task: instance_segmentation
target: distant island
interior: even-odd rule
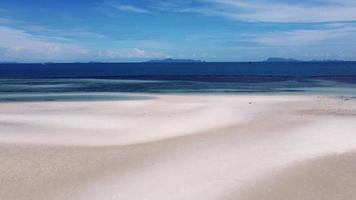
[[[187,59],[178,59],[168,58],[166,59],[160,59],[145,61],[147,63],[200,63],[205,62],[201,60]]]
[[[271,57],[266,60],[263,62],[300,62],[300,60],[289,58],[273,57]]]
[[[43,65],[60,64],[105,64],[126,63],[209,63],[210,61],[197,60],[193,59],[178,59],[169,58],[165,59],[158,59],[145,61],[125,62],[119,62],[101,61],[97,61],[67,62],[22,62],[0,61],[0,65],[31,64],[39,64]],[[245,62],[249,63],[260,62],[272,63],[274,62],[278,63],[278,62],[282,63],[284,62],[288,63],[299,62],[339,62],[356,62],[356,60],[334,60],[330,59],[322,60],[300,60],[291,58],[275,57],[269,57],[268,59],[260,61],[225,61],[228,62],[232,63],[234,62],[238,63]],[[223,61],[213,61],[216,62],[225,62]]]
[[[274,57],[271,57],[266,60],[262,62],[351,62],[353,61],[337,60],[299,60],[291,58]]]

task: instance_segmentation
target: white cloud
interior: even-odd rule
[[[103,58],[110,59],[143,59],[160,58],[165,56],[161,53],[157,52],[153,52],[144,50],[137,48],[132,48],[134,49],[126,50],[108,50],[102,51],[99,53],[99,57],[103,59]]]
[[[307,0],[296,1],[282,0],[205,0],[199,0],[205,3],[206,6],[192,7],[181,10],[187,12],[193,12],[211,15],[221,16],[242,21],[279,22],[322,22],[345,21],[352,21],[356,20],[356,1],[352,0],[321,0],[317,1]]]
[[[2,50],[0,54],[0,60],[17,61],[62,61],[69,60],[82,57],[87,55],[88,51],[80,46],[75,44],[69,43],[65,43],[56,39],[56,38],[30,34],[22,30],[3,26],[0,26],[0,47]]]
[[[95,39],[105,39],[109,38],[107,35],[101,34],[95,32],[90,30],[89,28],[83,27],[76,27],[69,29],[71,30],[65,29],[61,29],[49,28],[44,26],[38,25],[30,25],[26,23],[22,25],[26,30],[31,32],[48,36],[53,37],[64,40],[70,41],[71,40],[67,38],[74,38]]]
[[[130,44],[127,44],[125,49],[118,49],[98,50],[91,48],[85,48],[75,42],[77,41],[69,37],[58,36],[52,30],[41,27],[32,27],[30,32],[20,29],[0,25],[0,61],[34,62],[43,62],[52,61],[50,62],[62,61],[66,62],[75,61],[104,60],[136,60],[166,57],[162,53],[154,51],[150,51],[139,48],[135,48],[129,49]],[[140,41],[141,46],[146,46],[158,48],[159,47],[163,48],[162,44],[150,41]],[[38,32],[38,34],[31,33],[32,32]],[[134,42],[131,46],[132,46],[136,43]],[[39,34],[41,32],[45,34]],[[91,36],[94,37],[97,35]]]
[[[162,11],[173,12],[185,12],[198,13],[206,15],[224,17],[241,21],[264,22],[279,22],[283,23],[294,22],[308,23],[323,22],[350,21],[356,21],[356,0],[178,0],[169,1],[159,0],[146,0],[144,6],[145,7],[130,5],[132,4],[119,4],[111,2],[105,4],[122,11],[141,13],[150,13]]]
[[[145,9],[129,5],[114,5],[115,8],[121,11],[131,12],[138,13],[151,13],[150,11]]]
[[[338,45],[355,44],[356,32],[356,27],[341,26],[341,27],[330,28],[312,29],[305,29],[286,31],[273,32],[261,34],[255,37],[252,41],[263,45],[272,46],[288,46],[323,45]]]
[[[8,24],[13,23],[13,20],[12,20],[5,18],[1,18],[0,16],[0,24]]]

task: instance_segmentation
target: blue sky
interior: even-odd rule
[[[248,61],[263,60],[269,57],[288,57],[307,60],[320,59],[333,59],[356,60],[356,0],[350,0],[169,0],[29,0],[0,0],[0,61],[33,62],[116,61],[138,61],[169,57],[182,58],[202,59],[208,61]]]

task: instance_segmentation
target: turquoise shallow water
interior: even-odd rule
[[[108,93],[89,93],[73,92],[71,93],[2,93],[0,97],[0,102],[44,102],[59,101],[63,102],[70,101],[119,101],[138,100],[143,100],[155,98],[149,95],[136,94]]]
[[[0,79],[0,102],[22,102],[45,101],[100,101],[123,100],[137,100],[150,98],[150,94],[272,94],[308,94],[345,96],[352,97],[356,96],[356,84],[332,81],[320,80],[307,80],[299,81],[293,80],[265,82],[222,82],[183,80],[133,80],[89,79]]]
[[[147,98],[140,95],[149,93],[170,94],[301,94],[316,94],[346,96],[351,97],[356,96],[356,62],[303,62],[281,63],[256,62],[256,63],[155,63],[94,63],[42,64],[0,64],[0,102],[23,101],[82,101],[105,100],[127,100]]]

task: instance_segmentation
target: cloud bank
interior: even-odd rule
[[[350,0],[302,0],[298,1],[286,0],[201,0],[206,3],[206,7],[193,8],[189,11],[210,15],[216,15],[242,21],[269,22],[289,23],[294,22],[306,23],[325,22],[348,21],[356,21],[356,1]]]
[[[112,6],[122,11],[126,11],[140,13],[151,13],[163,11],[170,12],[184,12],[195,13],[212,16],[218,16],[240,21],[255,22],[297,23],[308,23],[329,22],[352,21],[356,21],[356,1],[352,0],[301,0],[297,1],[293,0],[171,0],[169,1],[157,0],[142,1],[142,6],[128,4],[127,1],[116,1],[116,4],[111,3]]]
[[[115,61],[116,60],[129,59],[138,60],[164,57],[162,53],[137,48],[127,49],[117,49],[99,50],[82,46],[76,43],[75,40],[69,39],[63,37],[33,34],[20,29],[12,28],[4,26],[0,26],[0,61],[34,62],[45,62],[49,61],[54,62],[71,62],[80,60],[84,61],[107,60]]]
[[[62,41],[58,41],[58,39],[44,36],[30,34],[22,30],[7,27],[3,26],[0,26],[0,55],[3,60],[30,61],[53,60],[59,61],[62,60],[71,60],[76,58],[80,58],[87,54],[88,51],[78,45],[70,43],[65,43]]]
[[[137,48],[132,48],[134,49],[124,50],[108,50],[102,51],[99,53],[99,57],[102,59],[123,59],[127,58],[134,59],[145,59],[160,58],[165,56],[161,53],[157,52],[152,52]]]

